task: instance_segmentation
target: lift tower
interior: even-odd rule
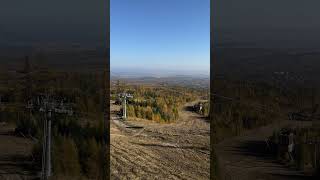
[[[42,162],[42,168],[41,179],[46,180],[48,180],[50,176],[52,176],[51,158],[52,142],[52,134],[51,130],[52,122],[52,115],[57,113],[60,114],[66,114],[70,116],[74,115],[73,114],[72,105],[71,103],[64,103],[62,98],[55,99],[55,98],[50,96],[47,92],[46,94],[39,94],[37,98],[38,99],[33,99],[27,102],[26,108],[35,110],[44,113],[43,129],[43,133]]]
[[[123,112],[123,117],[122,117],[125,121],[127,117],[126,103],[127,105],[127,98],[132,98],[134,97],[130,94],[126,93],[122,93],[120,94],[119,95],[121,99],[122,97]]]

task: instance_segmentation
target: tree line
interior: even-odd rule
[[[203,91],[195,90],[195,89],[176,86],[167,86],[161,87],[157,86],[133,85],[126,85],[126,92],[132,94],[133,98],[128,100],[127,111],[128,117],[136,118],[140,118],[150,120],[157,122],[169,123],[175,121],[179,118],[179,110],[185,103],[196,100],[197,98],[201,97],[206,93]],[[118,92],[115,90],[111,92]]]
[[[105,100],[104,93],[102,88],[103,78],[100,73],[92,73],[60,72],[49,69],[39,70],[29,75],[28,72],[22,71],[23,78],[16,78],[10,77],[0,89],[1,101],[12,105],[2,106],[0,110],[0,121],[4,121],[16,124],[16,135],[22,135],[31,136],[38,141],[34,146],[32,155],[35,163],[34,169],[41,170],[42,147],[43,141],[43,132],[44,114],[37,109],[26,109],[27,102],[34,99],[40,94],[48,93],[52,96],[60,100],[64,99],[70,103],[75,113],[71,116],[54,113],[52,115],[52,156],[53,174],[57,179],[67,177],[74,177],[94,179],[101,179],[103,171],[104,154],[103,139],[104,130],[103,115],[103,111]]]

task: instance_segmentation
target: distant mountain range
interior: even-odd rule
[[[113,81],[120,80],[130,84],[148,84],[152,85],[156,84],[169,85],[176,85],[188,87],[196,87],[209,88],[210,83],[210,79],[209,76],[203,77],[199,77],[187,75],[174,75],[176,76],[156,77],[149,76],[139,77],[116,77],[112,76],[110,81]]]
[[[143,68],[112,68],[111,66],[111,78],[139,78],[146,77],[151,78],[149,77],[156,78],[174,77],[179,78],[205,78],[209,77],[209,72],[192,70],[181,70],[163,69],[149,68],[151,69]]]

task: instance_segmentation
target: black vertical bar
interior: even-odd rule
[[[104,121],[105,125],[104,126],[105,128],[103,136],[104,140],[103,142],[106,143],[102,146],[106,150],[104,154],[105,157],[103,175],[104,175],[103,179],[107,180],[110,179],[110,0],[106,0],[106,21],[107,19],[106,28],[106,61],[104,75],[104,81],[103,85],[105,101],[103,104],[105,105],[104,110]]]
[[[216,160],[214,155],[214,151],[213,146],[215,142],[215,125],[213,116],[214,102],[214,76],[215,70],[214,72],[215,65],[214,67],[215,62],[214,45],[214,20],[213,22],[214,17],[213,4],[214,0],[210,0],[210,95],[209,100],[210,106],[209,110],[210,126],[210,179],[215,179],[216,175],[216,163],[215,165]]]

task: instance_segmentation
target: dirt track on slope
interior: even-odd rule
[[[180,112],[180,118],[178,122],[170,124],[159,124],[144,120],[123,122],[114,114],[112,114],[111,127],[111,179],[209,179],[210,160],[210,154],[209,150],[210,142],[210,134],[209,123],[199,115],[187,110],[194,103],[188,103]],[[119,107],[114,105],[111,101],[111,111],[118,111]]]

